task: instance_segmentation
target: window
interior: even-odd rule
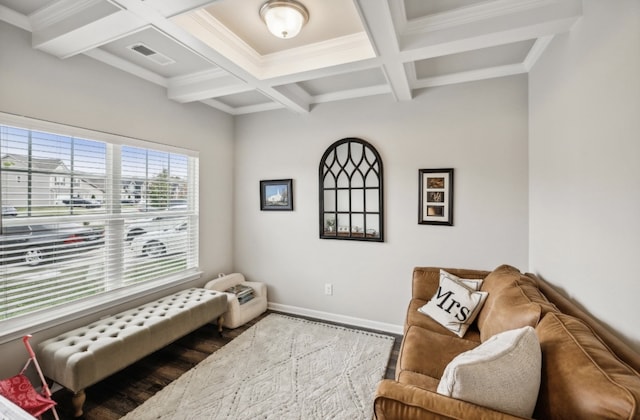
[[[0,114],[0,199],[3,211],[0,217],[0,323],[54,308],[89,299],[108,299],[114,291],[125,291],[132,287],[172,283],[198,272],[198,158],[195,152],[108,134]]]
[[[355,138],[346,138],[336,142],[327,149],[321,159],[319,169],[320,239],[335,239],[384,242],[383,193],[382,179],[383,172],[382,161],[376,149],[366,141]]]

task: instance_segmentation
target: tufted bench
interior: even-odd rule
[[[76,329],[44,341],[38,345],[38,357],[45,375],[74,393],[73,402],[76,417],[81,416],[85,397],[84,389],[146,356],[207,323],[217,319],[220,332],[222,325],[221,315],[227,310],[227,298],[224,293],[198,288],[192,288],[97,321],[87,326]]]

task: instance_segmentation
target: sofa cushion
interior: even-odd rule
[[[547,313],[536,328],[543,355],[540,392],[534,416],[538,418],[552,418],[635,419],[640,417],[640,374],[616,357],[598,336],[582,320],[563,314]]]
[[[454,358],[446,368],[437,389],[438,393],[518,416],[531,417],[536,404],[540,382],[541,358],[540,346],[533,327],[526,326],[522,328],[503,332],[495,335],[481,345]]]
[[[449,362],[460,353],[477,347],[480,343],[460,338],[452,334],[440,334],[415,326],[409,327],[404,336],[399,353],[396,374],[397,378],[404,371],[410,371],[431,377],[439,380]],[[411,385],[419,386],[419,384],[411,383]]]
[[[535,299],[545,300],[531,279],[524,277],[516,268],[506,265],[497,268],[485,278],[481,290],[490,293],[482,310],[478,316],[477,323],[481,338],[483,342],[498,333],[527,326],[535,327],[541,317],[542,310],[540,304],[529,295],[536,295]]]
[[[396,380],[401,383],[418,387],[419,388],[430,391],[435,392],[439,383],[439,379],[426,375],[411,371],[405,370],[400,372],[397,376]]]
[[[405,324],[405,334],[410,326],[415,326],[441,334],[456,337],[458,336],[428,316],[426,316],[418,310],[428,302],[421,299],[412,299],[409,304]],[[476,323],[472,323],[464,336],[464,339],[480,343],[480,333],[477,327]]]
[[[469,288],[462,283],[446,275],[441,274],[438,290],[426,304],[419,309],[420,312],[429,316],[449,330],[460,337],[463,337],[470,325],[474,320],[485,301],[487,297],[488,292],[475,291]]]

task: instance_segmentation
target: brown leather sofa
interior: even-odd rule
[[[445,418],[450,419],[505,419],[518,417],[477,404],[441,395],[436,391],[446,366],[459,354],[476,347],[495,334],[529,325],[535,328],[542,355],[540,385],[533,419],[640,419],[640,355],[605,329],[600,323],[585,313],[541,279],[531,274],[523,274],[513,267],[504,265],[491,272],[460,269],[444,269],[450,273],[466,279],[485,279],[480,290],[489,292],[485,304],[462,339],[427,316],[417,311],[438,291],[440,267],[416,267],[413,272],[412,297],[406,316],[404,335],[398,359],[395,380],[384,380],[379,383],[374,404],[376,420],[400,420]]]

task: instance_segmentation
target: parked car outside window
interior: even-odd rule
[[[126,241],[129,242],[136,237],[150,232],[161,231],[172,228],[178,223],[186,220],[186,218],[182,216],[158,216],[153,218],[140,220],[126,226]]]
[[[96,249],[104,245],[104,228],[85,226],[73,223],[59,225],[38,224],[18,226],[4,226],[0,238],[0,262],[4,264],[26,264],[32,266],[36,266],[44,262],[62,261],[70,259],[78,252]]]
[[[188,232],[188,223],[184,221],[170,228],[160,231],[150,232],[136,237],[131,241],[130,248],[137,256],[159,257],[165,255],[186,253],[188,240],[187,236]]]
[[[15,207],[7,205],[2,205],[2,215],[6,217],[16,217],[17,215],[17,211]]]
[[[84,199],[76,197],[64,199],[62,201],[63,204],[72,206],[73,207],[96,208],[101,207],[101,203],[95,200]]]

